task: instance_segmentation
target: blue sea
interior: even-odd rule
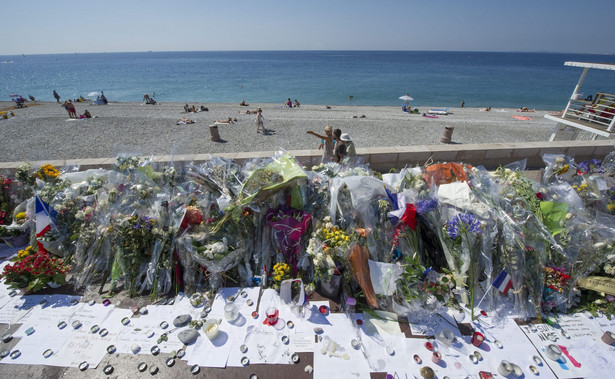
[[[221,102],[238,103],[243,99],[252,103],[283,103],[287,98],[297,99],[303,104],[357,105],[401,105],[400,96],[408,93],[415,99],[412,106],[459,106],[463,99],[468,107],[526,107],[547,110],[558,110],[564,107],[583,69],[564,66],[565,61],[615,63],[615,55],[558,54],[552,53],[440,52],[420,51],[230,51],[226,52],[151,52],[0,56],[0,99],[9,100],[9,94],[31,95],[40,100],[53,101],[52,90],[56,90],[63,99],[85,96],[92,92],[102,90],[111,102],[140,102],[146,92],[160,102],[175,102],[204,103]],[[615,71],[590,70],[582,89],[586,96],[598,92],[615,92]]]

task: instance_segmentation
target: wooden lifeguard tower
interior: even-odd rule
[[[576,62],[569,61],[563,64],[567,66],[580,67],[584,68],[565,109],[561,115],[546,115],[543,117],[557,122],[556,126],[549,140],[554,141],[561,127],[571,127],[575,129],[571,139],[576,139],[580,131],[585,131],[591,133],[591,139],[594,140],[599,136],[607,138],[612,138],[615,134],[615,95],[601,92],[583,99],[580,90],[589,69],[615,70],[615,64],[611,63],[598,63]]]

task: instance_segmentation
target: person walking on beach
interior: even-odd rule
[[[333,129],[331,125],[327,125],[325,128],[325,135],[320,135],[310,130],[307,131],[307,134],[311,134],[319,138],[323,141],[319,146],[319,150],[320,149],[324,148],[321,163],[328,163],[333,161],[334,146]]]
[[[465,104],[465,102],[463,99],[461,103],[461,108],[463,108]]]
[[[257,124],[257,133],[259,133],[261,128],[262,128],[264,135],[266,132],[266,130],[264,124],[264,118],[262,115],[262,110],[259,106],[257,109],[256,126]]]
[[[53,93],[54,98],[56,99],[57,103],[60,103],[60,97],[58,93],[57,94],[56,90],[54,90]]]

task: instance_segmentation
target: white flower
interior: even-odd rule
[[[556,163],[559,164],[561,164],[565,162],[565,159],[562,157],[557,157],[556,159]]]
[[[573,216],[574,215],[570,212],[568,212],[565,217],[566,217],[567,220],[570,220]]]
[[[75,218],[79,220],[84,220],[85,218],[85,213],[82,211],[77,211],[75,215]]]
[[[325,261],[328,267],[331,268],[335,268],[335,263],[330,255],[328,255],[325,257]]]

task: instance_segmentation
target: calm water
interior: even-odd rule
[[[8,94],[31,95],[41,100],[53,101],[52,92],[55,88],[63,99],[102,90],[110,101],[139,102],[146,92],[162,102],[238,102],[242,99],[255,103],[281,103],[290,97],[306,104],[400,105],[398,97],[408,93],[415,99],[412,105],[458,106],[463,98],[468,107],[527,107],[541,109],[562,109],[583,69],[563,66],[564,61],[608,62],[615,63],[615,55],[518,53],[347,51],[298,51],[270,52],[175,52],[117,53],[0,56],[0,99],[9,100]],[[583,87],[585,95],[598,92],[615,92],[615,71],[590,70]]]

